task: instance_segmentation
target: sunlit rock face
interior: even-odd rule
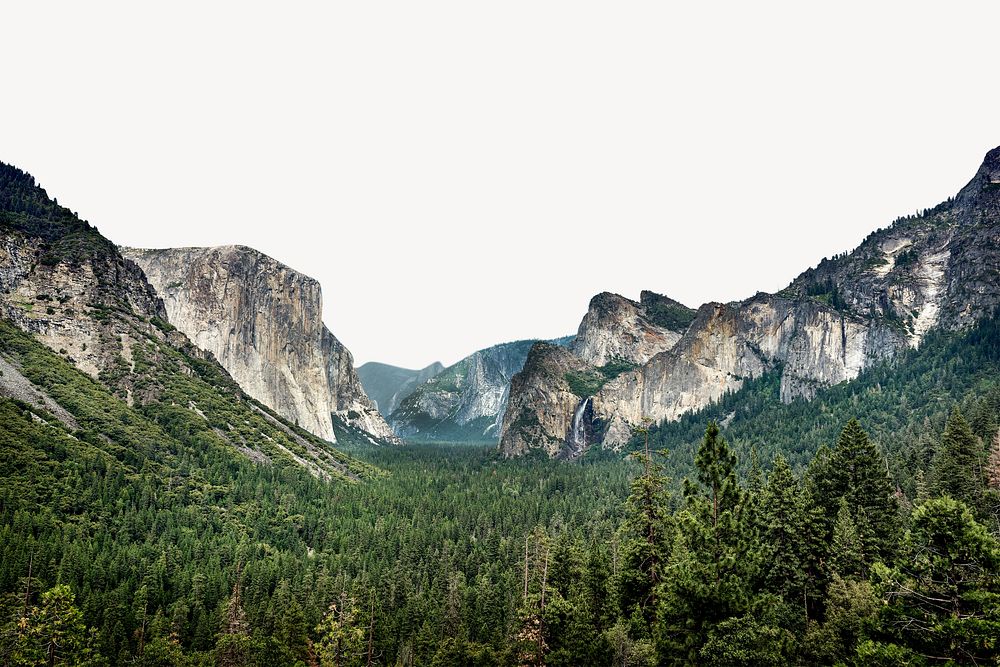
[[[800,275],[779,294],[758,294],[741,302],[705,304],[687,321],[680,305],[645,292],[639,303],[608,293],[594,297],[570,351],[575,361],[562,354],[539,354],[529,375],[512,380],[509,403],[519,407],[516,416],[509,408],[499,449],[507,457],[538,449],[554,456],[581,431],[569,425],[579,413],[589,420],[587,446],[600,442],[606,447],[622,448],[645,417],[660,423],[704,407],[767,372],[780,372],[781,400],[812,399],[820,389],[857,377],[863,370],[920,343],[933,328],[962,329],[993,310],[1000,301],[1000,148],[990,151],[974,178],[953,198],[922,214],[900,219],[887,228],[874,232],[853,252],[825,260]],[[596,371],[613,360],[635,364],[596,383],[586,411],[580,412],[581,398],[566,399],[567,377]],[[649,312],[658,299],[673,328],[666,330]]]
[[[318,282],[253,249],[239,245],[207,248],[178,248],[158,250],[122,249],[123,253],[141,267],[165,305],[167,320],[199,347],[212,353],[247,393],[291,421],[325,439],[335,441],[333,422],[334,416],[381,439],[396,442],[396,436],[364,392],[353,365],[351,354],[322,323],[322,293]]]
[[[626,361],[641,365],[658,353],[670,349],[680,338],[693,312],[677,302],[652,292],[644,291],[639,303],[616,294],[605,292],[593,297],[587,312],[582,321],[577,335],[570,347],[576,355],[591,365],[602,366],[614,361]],[[659,321],[657,315],[671,308],[680,310],[680,322]]]
[[[574,416],[582,400],[573,392],[566,377],[569,372],[586,370],[587,364],[564,347],[538,341],[531,349],[523,369],[512,378],[510,389],[510,395],[503,421],[500,445],[503,456],[510,457],[523,455],[538,448],[551,457],[557,456],[572,439]]]

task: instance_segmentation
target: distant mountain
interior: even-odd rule
[[[452,440],[495,441],[499,436],[499,429],[507,403],[510,380],[522,367],[535,340],[526,340],[497,345],[478,351],[441,371],[408,394],[391,414],[389,420],[399,437],[417,440]],[[573,337],[564,337],[551,342],[558,345],[569,345]]]
[[[663,301],[660,310],[671,314],[668,334],[656,329],[652,307],[607,294],[595,296],[574,344],[566,351],[539,344],[533,349],[523,371],[513,379],[499,447],[505,456],[516,456],[540,449],[550,456],[574,458],[596,442],[617,450],[625,445],[645,418],[662,424],[711,405],[763,375],[778,375],[780,400],[811,399],[822,389],[856,377],[863,371],[919,345],[933,328],[960,331],[993,312],[1000,299],[1000,150],[991,150],[973,179],[955,197],[919,215],[899,219],[891,226],[873,233],[853,252],[829,259],[804,272],[776,295],[761,293],[740,302],[703,304],[696,312]]]
[[[388,418],[404,398],[408,396],[420,385],[439,374],[445,367],[439,362],[435,362],[422,369],[413,370],[376,362],[368,362],[356,368],[358,375],[367,395],[371,398],[382,415]]]

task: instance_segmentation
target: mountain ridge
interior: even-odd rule
[[[908,347],[918,346],[928,331],[939,326],[957,329],[968,326],[1000,300],[995,266],[1000,266],[997,226],[1000,221],[1000,148],[989,151],[972,180],[954,197],[919,215],[898,219],[893,225],[873,232],[856,249],[802,272],[783,290],[774,294],[760,293],[739,302],[703,304],[674,345],[651,356],[637,368],[618,374],[571,407],[563,381],[543,368],[552,351],[540,350],[538,359],[524,368],[535,377],[514,378],[510,402],[517,409],[507,412],[499,446],[503,456],[517,456],[538,448],[556,457],[581,429],[572,417],[577,413],[589,415],[582,431],[591,437],[586,443],[621,449],[646,417],[660,423],[704,407],[781,364],[781,400],[810,399],[818,389],[856,377],[866,367],[890,359]],[[636,333],[636,326],[620,318],[618,338]],[[573,373],[594,372],[596,363],[578,355],[587,368]],[[595,318],[593,303],[583,322]],[[573,365],[564,358],[555,365]],[[531,393],[523,400],[520,391]]]

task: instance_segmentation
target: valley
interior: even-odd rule
[[[779,292],[693,308],[646,289],[635,300],[605,291],[594,296],[573,337],[503,343],[474,352],[448,367],[436,362],[415,370],[371,362],[355,369],[353,355],[325,323],[319,282],[247,246],[153,249],[120,248],[11,164],[0,169],[0,665],[578,665],[989,664],[1000,653],[1000,282],[1000,149],[993,149],[956,197],[874,232],[855,249],[809,267]]]

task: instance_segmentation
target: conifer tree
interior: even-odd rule
[[[934,661],[973,665],[994,664],[1000,655],[997,639],[1000,635],[1000,544],[974,518],[967,506],[955,499],[944,497],[929,500],[914,511],[911,531],[906,535],[896,568],[877,567],[878,589],[887,602],[880,621],[881,641],[865,648],[867,659],[910,652]]]
[[[831,552],[832,570],[841,577],[855,576],[863,573],[866,561],[864,547],[861,536],[850,511],[845,498],[841,498],[840,505],[834,527]]]
[[[316,629],[320,636],[317,648],[322,667],[349,667],[361,664],[364,651],[365,629],[358,624],[359,610],[355,600],[343,591],[337,601],[331,604],[321,623]]]
[[[744,495],[736,480],[736,460],[714,422],[710,422],[695,458],[697,483],[685,480],[686,507],[679,515],[674,549],[671,555],[671,575],[664,583],[664,599],[661,606],[658,648],[661,658],[697,663],[712,626],[727,617],[741,615],[748,604],[750,570],[746,550],[744,518],[742,514]]]
[[[898,507],[887,471],[887,464],[857,420],[852,418],[844,427],[829,462],[827,473],[832,481],[831,490],[834,494],[826,499],[827,507],[834,517],[839,510],[840,498],[845,499],[852,513],[855,524],[861,532],[865,552],[884,559],[890,557],[894,550],[898,533]]]
[[[974,508],[978,506],[982,489],[980,466],[981,445],[956,405],[948,418],[939,448],[935,455],[931,471],[933,490],[938,495],[948,495]]]
[[[632,481],[631,493],[626,502],[627,514],[624,530],[623,561],[619,585],[622,609],[629,615],[637,607],[648,625],[654,621],[656,611],[658,587],[663,577],[663,569],[667,560],[671,528],[669,508],[669,496],[666,490],[667,479],[662,472],[662,465],[653,459],[653,455],[648,448],[648,430],[640,429],[647,436],[644,452],[636,454],[643,466],[643,472]]]
[[[804,569],[802,554],[802,532],[804,519],[798,485],[785,458],[779,455],[775,460],[767,484],[763,489],[760,506],[761,528],[756,539],[759,546],[761,579],[763,587],[790,602],[798,602],[801,598]]]
[[[986,463],[985,470],[985,482],[988,489],[995,491],[1000,491],[1000,430],[998,430],[992,438]]]

